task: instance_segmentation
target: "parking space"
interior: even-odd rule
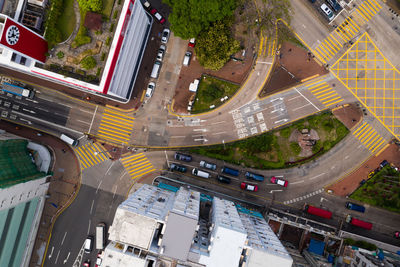
[[[340,79],[353,94],[398,138],[400,137],[400,123],[398,123],[400,116],[400,73],[381,53],[366,32],[331,68],[332,73]]]

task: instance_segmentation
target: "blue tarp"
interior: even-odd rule
[[[312,239],[311,238],[309,246],[308,251],[318,255],[323,255],[325,244],[323,241],[320,241]]]

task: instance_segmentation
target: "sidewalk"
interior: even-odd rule
[[[0,128],[8,132],[31,140],[37,143],[47,146],[52,154],[52,164],[50,168],[54,175],[50,178],[50,184],[48,192],[49,197],[46,200],[34,246],[29,266],[41,266],[45,250],[51,231],[54,222],[59,214],[71,203],[79,189],[81,176],[80,172],[79,163],[71,148],[59,139],[53,136],[42,133],[42,136],[38,136],[35,130],[0,120]]]

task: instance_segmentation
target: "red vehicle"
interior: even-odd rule
[[[329,211],[324,209],[319,208],[309,205],[305,204],[304,209],[304,211],[310,214],[318,216],[323,218],[330,219],[332,216],[332,212]]]
[[[257,192],[258,191],[258,187],[259,186],[250,184],[243,182],[241,184],[241,189],[244,189],[245,190]]]
[[[373,223],[366,222],[355,218],[350,215],[347,215],[346,220],[346,222],[350,223],[352,225],[363,228],[369,230],[371,230],[373,225],[371,224]]]
[[[150,13],[162,24],[164,24],[166,20],[165,19],[157,10],[158,9],[152,8],[154,9],[151,9]]]
[[[191,47],[195,47],[195,38],[191,38],[189,41],[188,46]]]

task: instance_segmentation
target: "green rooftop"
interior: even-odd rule
[[[0,140],[0,188],[4,188],[9,187],[13,185],[35,179],[41,178],[46,174],[39,172],[31,157],[27,148],[28,141],[23,139],[10,139],[8,140]]]

